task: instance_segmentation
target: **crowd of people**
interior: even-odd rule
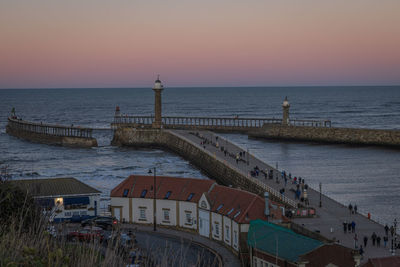
[[[384,230],[385,233],[381,236],[374,231],[370,236],[364,235],[362,239],[362,243],[359,247],[358,241],[358,237],[356,231],[356,224],[354,220],[347,222],[346,219],[343,223],[343,230],[344,234],[350,233],[354,234],[354,247],[359,250],[360,255],[362,256],[369,243],[373,247],[380,247],[383,245],[384,248],[387,248],[389,241],[389,237],[391,237],[394,247],[395,248],[400,249],[400,242],[398,243],[394,240],[395,232],[394,226],[389,227],[386,223]],[[357,205],[349,204],[348,208],[351,215],[352,214],[357,214]]]
[[[249,175],[255,178],[261,175],[267,180],[273,180],[275,176],[275,181],[278,185],[282,182],[285,185],[278,191],[284,196],[288,182],[292,184],[296,185],[296,189],[289,189],[294,193],[294,197],[300,201],[305,203],[305,205],[309,205],[308,193],[307,192],[308,186],[303,178],[299,177],[292,177],[292,174],[285,171],[280,172],[274,171],[273,167],[264,169],[260,168],[256,165],[249,170]],[[250,165],[248,161],[249,156],[246,151],[242,150],[232,152],[222,145],[220,145],[220,141],[218,136],[212,137],[207,137],[203,135],[198,132],[189,132],[200,139],[200,145],[204,150],[209,144],[223,153],[225,157],[229,157],[235,161],[237,165],[242,164]]]

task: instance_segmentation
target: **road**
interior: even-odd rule
[[[125,231],[132,229],[135,235],[139,246],[155,253],[156,258],[160,261],[165,260],[167,257],[171,262],[170,266],[217,266],[221,261],[224,266],[228,266],[237,267],[241,266],[238,257],[223,245],[194,233],[167,228],[158,227],[156,232],[153,231],[153,226],[143,225],[122,224],[121,228]],[[182,260],[186,263],[182,265]]]

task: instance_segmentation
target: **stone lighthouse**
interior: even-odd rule
[[[153,128],[161,128],[162,122],[162,108],[161,95],[163,88],[163,86],[159,78],[159,74],[158,76],[154,86],[153,89],[155,93],[155,104],[154,109],[155,117],[154,121],[152,125]]]
[[[283,102],[282,106],[283,110],[283,114],[282,123],[284,125],[289,125],[289,111],[290,105],[288,101],[287,96],[286,96]]]

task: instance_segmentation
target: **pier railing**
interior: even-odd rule
[[[48,124],[42,123],[38,123],[26,121],[16,118],[12,118],[8,117],[8,125],[11,129],[18,130],[35,133],[40,134],[56,136],[67,137],[91,138],[92,138],[92,128],[86,128],[75,126],[67,126]]]
[[[260,128],[265,124],[282,124],[282,119],[274,118],[262,118],[228,117],[197,117],[175,116],[164,116],[161,123],[165,126],[177,127],[181,126],[186,127],[201,127],[224,128]],[[114,117],[114,126],[123,125],[151,125],[154,121],[154,116],[142,116],[120,115]],[[290,120],[289,124],[295,126],[329,127],[331,126],[331,122],[328,120],[299,120]]]

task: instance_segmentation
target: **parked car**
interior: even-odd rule
[[[99,216],[97,217],[96,217],[88,219],[82,221],[81,224],[83,227],[88,226],[96,226],[100,227],[105,230],[110,229],[118,224],[118,220],[114,217],[111,217]]]
[[[103,231],[102,230],[98,230],[82,229],[82,230],[70,232],[67,236],[67,240],[74,241],[84,241],[88,242],[93,240],[97,240],[101,242],[103,241],[104,237]]]

